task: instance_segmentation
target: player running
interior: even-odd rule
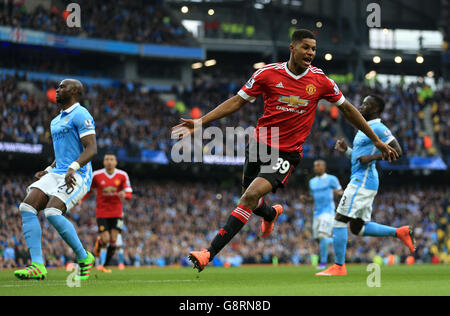
[[[91,161],[97,153],[94,121],[88,110],[79,104],[83,91],[83,86],[78,80],[66,79],[61,82],[56,90],[56,101],[61,110],[60,114],[52,120],[50,127],[55,155],[55,161],[43,171],[37,172],[35,176],[38,180],[30,185],[27,189],[27,195],[19,207],[22,219],[22,227],[26,243],[31,255],[32,264],[23,269],[15,271],[14,275],[20,279],[46,279],[47,273],[42,255],[41,236],[41,227],[37,215],[42,209],[48,221],[58,232],[62,238],[72,249],[76,255],[80,269],[79,274],[75,278],[79,280],[87,280],[95,260],[94,256],[83,247],[72,223],[63,216],[88,192],[92,181],[92,172]]]
[[[109,266],[118,246],[122,244],[120,233],[123,227],[123,199],[131,200],[132,196],[132,190],[128,174],[124,171],[116,168],[117,164],[116,154],[106,153],[103,160],[104,168],[93,173],[93,178],[91,190],[97,189],[97,201],[96,214],[99,233],[94,249],[93,253],[96,258],[100,257],[100,265],[98,269],[110,274],[111,270],[105,267]],[[119,269],[123,269],[124,265],[122,260],[119,261]],[[107,248],[106,257],[100,254]],[[92,191],[89,191],[83,199],[88,198]]]
[[[290,57],[288,62],[270,64],[256,71],[250,79],[236,95],[227,100],[198,120],[181,119],[182,123],[173,127],[172,133],[174,137],[183,138],[193,133],[196,127],[206,125],[241,109],[246,103],[254,101],[258,95],[264,94],[264,114],[258,121],[254,136],[247,147],[242,183],[244,191],[239,203],[229,218],[225,226],[221,228],[208,249],[190,252],[190,259],[200,273],[206,266],[242,228],[253,213],[262,217],[262,237],[266,237],[272,232],[274,223],[283,211],[281,205],[268,206],[262,197],[267,194],[285,186],[289,177],[302,158],[302,146],[312,127],[318,101],[323,98],[337,105],[347,119],[370,138],[386,159],[390,160],[398,158],[395,150],[380,140],[354,106],[346,100],[334,82],[324,75],[323,70],[310,66],[316,54],[316,38],[310,30],[297,30],[293,33],[290,47]],[[262,162],[259,152],[264,144],[268,146],[267,150],[277,149],[279,156],[274,163]],[[278,128],[278,144],[271,144],[271,140],[276,139],[271,133],[272,127]]]
[[[413,230],[409,225],[397,228],[382,225],[371,221],[372,205],[378,189],[379,183],[376,161],[382,159],[382,156],[369,138],[359,131],[353,141],[353,149],[347,146],[343,139],[337,142],[336,149],[345,154],[352,162],[350,182],[345,190],[337,209],[337,213],[335,217],[333,232],[333,240],[335,255],[335,265],[315,275],[322,276],[347,275],[345,264],[346,248],[348,235],[347,228],[348,223],[353,234],[360,236],[389,237],[398,237],[409,249],[411,253],[415,252]],[[380,116],[385,106],[383,99],[373,94],[365,98],[360,108],[361,113],[378,136],[386,143],[391,145],[401,156],[402,152],[400,145],[387,127],[381,121]]]
[[[320,262],[317,268],[320,269],[325,269],[327,262],[329,245],[332,244],[333,239],[331,238],[335,212],[334,196],[342,196],[343,191],[341,186],[337,177],[326,173],[326,162],[323,160],[316,160],[314,163],[314,172],[316,176],[309,181],[309,187],[312,198],[309,198],[302,194],[301,199],[304,201],[313,199],[314,203],[313,226],[313,239],[318,241],[320,252]]]

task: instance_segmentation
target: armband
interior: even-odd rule
[[[80,166],[78,162],[76,161],[74,161],[69,167],[69,168],[75,170],[73,171],[77,171],[79,168],[80,170]]]

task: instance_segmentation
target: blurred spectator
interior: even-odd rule
[[[444,156],[450,161],[450,130],[449,126],[450,118],[450,88],[448,87],[440,91],[435,92],[435,102],[433,103],[432,110],[434,130],[437,142]]]

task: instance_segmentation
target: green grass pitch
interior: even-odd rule
[[[23,281],[15,279],[12,270],[0,270],[0,296],[57,295],[106,295],[187,296],[231,296],[235,295],[254,296],[270,296],[285,295],[290,296],[315,295],[450,295],[450,265],[381,266],[381,287],[368,287],[366,281],[370,273],[366,271],[367,265],[348,265],[348,275],[343,277],[315,277],[316,269],[310,266],[248,266],[236,268],[222,268],[208,267],[200,274],[189,268],[129,268],[123,271],[113,269],[113,274],[105,274],[96,270],[88,281],[82,281],[80,287],[69,287],[66,283],[66,277],[71,273],[61,269],[48,269],[48,278],[42,282],[33,280]]]

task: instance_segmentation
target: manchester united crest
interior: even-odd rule
[[[306,87],[306,91],[309,95],[313,95],[316,91],[316,89],[317,89],[315,85],[311,84],[308,84]]]

